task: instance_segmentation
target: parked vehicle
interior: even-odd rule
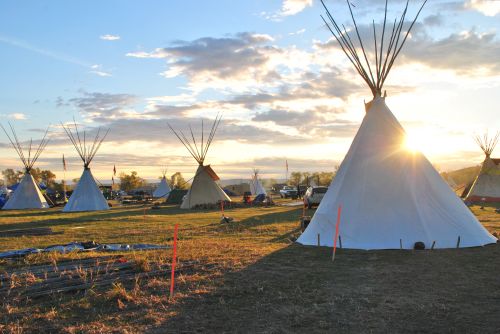
[[[309,187],[306,192],[304,196],[304,201],[308,207],[310,209],[311,209],[313,205],[319,205],[321,201],[328,189],[328,187],[319,186],[317,187]]]
[[[283,198],[288,198],[297,199],[298,196],[296,188],[289,186],[285,186],[279,191],[280,193],[280,197]]]

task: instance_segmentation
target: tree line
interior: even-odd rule
[[[30,173],[37,183],[43,182],[46,186],[59,192],[62,192],[64,188],[63,182],[60,183],[56,181],[56,174],[49,170],[43,170],[39,168],[32,168]],[[130,174],[124,173],[120,173],[119,177],[120,181],[120,190],[128,191],[142,187],[147,184],[146,180],[140,177],[136,171],[132,171]],[[1,172],[4,182],[6,186],[11,186],[19,183],[24,175],[24,171],[9,168],[2,171]],[[186,189],[190,186],[185,180],[180,172],[176,172],[170,176],[169,184],[171,188],[182,189]],[[79,177],[72,180],[75,184],[79,182]]]

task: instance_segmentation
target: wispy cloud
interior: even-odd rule
[[[91,70],[90,73],[103,77],[110,77],[113,75],[108,71],[104,71],[102,67],[102,65],[95,64],[91,66]]]
[[[101,35],[100,38],[101,40],[112,41],[120,40],[121,37],[119,35],[105,34],[106,35]]]
[[[0,35],[0,41],[6,44],[33,52],[47,57],[61,61],[88,68],[91,67],[91,64],[76,58],[72,56],[38,47],[27,42],[14,38],[6,36]]]
[[[1,116],[5,117],[9,119],[18,120],[25,120],[27,119],[27,115],[22,113],[12,113],[10,114],[5,114]]]

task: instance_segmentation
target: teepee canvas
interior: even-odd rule
[[[217,204],[221,201],[232,201],[216,182],[220,179],[209,165],[203,165],[209,148],[212,142],[218,127],[220,123],[221,117],[217,116],[212,126],[206,141],[204,143],[203,124],[202,120],[202,134],[199,147],[190,128],[192,142],[180,131],[176,131],[169,125],[170,128],[196,161],[198,163],[198,167],[192,182],[191,186],[180,207],[182,209],[190,209],[200,205]]]
[[[162,173],[163,176],[159,185],[153,193],[153,197],[156,198],[167,198],[171,190],[169,186],[167,181],[166,176],[167,171],[165,169]]]
[[[257,169],[253,169],[253,173],[250,185],[251,194],[255,196],[261,195],[262,194],[266,196],[267,194],[259,179],[259,170]]]
[[[358,72],[371,89],[374,99],[365,105],[365,116],[346,156],[306,230],[299,238],[297,242],[308,245],[316,245],[319,237],[321,246],[332,246],[336,230],[337,212],[341,206],[341,218],[339,233],[344,248],[363,249],[413,249],[416,242],[423,242],[427,248],[451,248],[479,246],[496,242],[496,238],[489,234],[470,211],[454,193],[422,153],[409,151],[404,145],[406,136],[405,131],[388,107],[381,93],[384,82],[418,15],[403,34],[405,10],[399,24],[394,25],[388,41],[379,40],[375,66],[366,68],[361,59],[369,65],[365,50],[360,57],[347,31],[342,31],[325,6],[329,20],[327,25]],[[361,45],[361,40],[353,15],[354,27]]]
[[[49,205],[44,197],[30,172],[42,152],[45,148],[48,142],[47,136],[48,130],[45,133],[37,148],[33,153],[32,139],[30,142],[27,156],[25,155],[22,147],[18,139],[14,128],[9,124],[12,133],[11,137],[2,125],[2,128],[14,148],[19,156],[24,166],[24,175],[14,192],[10,194],[10,197],[2,208],[3,210],[16,209],[37,209],[48,208]]]
[[[102,193],[98,187],[92,174],[89,166],[109,131],[109,130],[102,136],[99,128],[94,139],[87,143],[87,137],[85,131],[81,135],[75,121],[74,126],[75,130],[74,134],[70,127],[62,125],[69,138],[83,162],[84,166],[84,170],[82,175],[68,201],[62,211],[67,212],[88,211],[109,210],[108,204]]]
[[[485,158],[482,164],[480,171],[468,193],[465,200],[471,202],[500,202],[500,159],[495,159],[491,158],[491,154],[498,142],[500,133],[497,133],[493,138],[489,138],[487,133],[486,135],[476,137],[476,141],[484,153],[485,154]]]

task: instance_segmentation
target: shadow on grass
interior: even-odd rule
[[[87,223],[92,223],[97,221],[129,217],[143,217],[145,207],[147,215],[178,214],[185,213],[185,211],[175,207],[164,207],[155,210],[151,210],[151,206],[131,206],[129,207],[115,207],[118,209],[113,209],[101,211],[77,212],[71,212],[65,213],[59,210],[50,209],[50,211],[39,210],[21,211],[11,211],[8,215],[0,214],[0,217],[19,218],[23,218],[23,220],[29,220],[30,217],[33,217],[33,221],[25,221],[10,223],[6,223],[0,224],[0,231],[4,230],[29,228],[38,227],[50,227],[80,225]],[[37,219],[40,217],[51,217],[47,219]]]
[[[500,325],[500,260],[500,245],[470,249],[423,251],[370,251],[340,250],[333,264],[331,260],[331,249],[323,247],[308,247],[294,244],[269,255],[240,271],[225,273],[217,282],[212,292],[201,294],[192,293],[173,306],[176,316],[150,331],[151,333],[178,332],[282,333],[367,332],[471,332],[492,333],[497,331]]]
[[[260,226],[278,224],[287,223],[291,221],[297,221],[297,225],[301,214],[301,210],[292,207],[287,211],[273,212],[267,213],[262,210],[262,214],[256,215],[242,220],[224,224],[215,223],[211,225],[212,229],[218,232],[233,233],[242,232],[249,229],[255,228]]]

